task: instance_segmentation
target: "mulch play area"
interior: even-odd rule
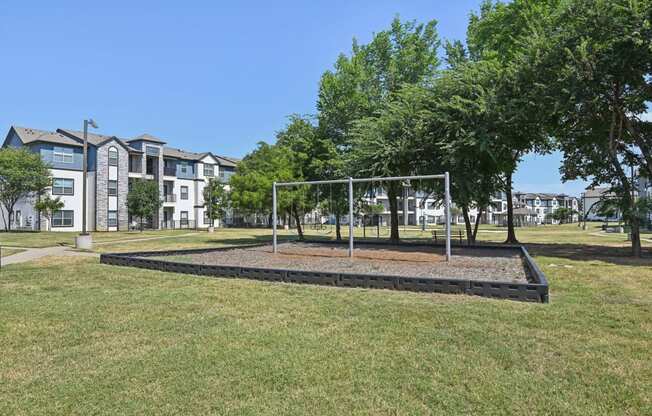
[[[174,261],[198,264],[295,270],[317,272],[370,274],[427,278],[468,279],[524,283],[528,282],[528,274],[523,259],[517,251],[507,249],[458,247],[454,249],[451,261],[446,263],[442,247],[430,246],[407,246],[371,245],[357,244],[352,258],[348,258],[348,247],[339,245],[311,243],[283,243],[278,245],[278,254],[273,254],[271,245],[249,247],[174,256]],[[165,260],[167,256],[161,256],[157,259]]]

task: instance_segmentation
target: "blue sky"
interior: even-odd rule
[[[112,1],[108,2],[4,0],[0,13],[0,49],[3,53],[0,74],[3,81],[3,99],[0,103],[0,126],[5,132],[12,124],[44,129],[79,128],[84,117],[93,117],[100,125],[99,133],[130,137],[146,132],[167,140],[170,146],[241,157],[262,140],[270,141],[292,113],[313,114],[320,75],[332,66],[338,54],[349,51],[353,36],[363,42],[369,41],[373,33],[386,28],[397,13],[402,19],[437,20],[440,37],[448,39],[464,39],[469,12],[478,8],[480,0],[434,1],[260,1],[238,2],[196,1]],[[585,186],[580,182],[561,184],[558,171],[561,155],[527,157],[514,178],[519,190],[550,192],[557,191],[579,194]]]

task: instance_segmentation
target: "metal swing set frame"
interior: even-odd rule
[[[272,214],[273,246],[273,252],[277,254],[277,187],[292,187],[304,185],[337,184],[344,184],[348,183],[348,192],[349,212],[348,216],[349,228],[349,243],[348,256],[352,258],[354,251],[354,238],[353,187],[353,183],[398,181],[432,179],[444,179],[444,199],[446,223],[445,225],[446,233],[446,261],[450,261],[451,257],[451,217],[450,176],[448,171],[443,174],[388,177],[354,178],[330,180],[292,182],[273,182],[272,194],[273,210]]]

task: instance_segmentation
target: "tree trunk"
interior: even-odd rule
[[[474,245],[477,239],[477,235],[479,227],[481,217],[483,213],[483,209],[479,208],[478,211],[476,218],[475,224],[473,232],[473,241]]]
[[[394,185],[390,184],[388,187],[388,193],[390,213],[390,242],[395,243],[399,243],[399,230],[397,193]]]
[[[506,175],[506,187],[505,187],[507,202],[507,223],[508,229],[507,238],[505,243],[516,244],[518,243],[515,232],[514,221],[514,211],[512,195],[512,172],[508,172]]]
[[[335,213],[336,225],[336,239],[337,241],[341,241],[342,240],[341,231],[340,216],[339,212],[337,212]]]
[[[297,224],[297,230],[299,238],[299,240],[303,240],[304,238],[303,231],[299,214],[296,208],[296,206],[294,206],[292,211],[293,211],[294,218]]]
[[[630,221],[631,232],[632,250],[632,256],[641,258],[642,254],[640,234],[640,226],[639,219],[636,217],[634,215]]]
[[[140,231],[142,234],[144,225],[144,223],[142,215],[140,218]]]
[[[473,234],[472,227],[469,215],[469,211],[467,206],[462,206],[462,212],[464,220],[466,232],[467,241],[467,245],[471,245],[475,243]]]

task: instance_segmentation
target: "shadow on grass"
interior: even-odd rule
[[[524,245],[531,254],[537,256],[556,257],[578,261],[589,261],[593,260],[600,261],[617,265],[636,266],[652,267],[652,250],[648,248],[643,248],[643,258],[636,258],[632,256],[630,247],[616,247],[582,244],[558,243],[560,244],[525,243]]]

